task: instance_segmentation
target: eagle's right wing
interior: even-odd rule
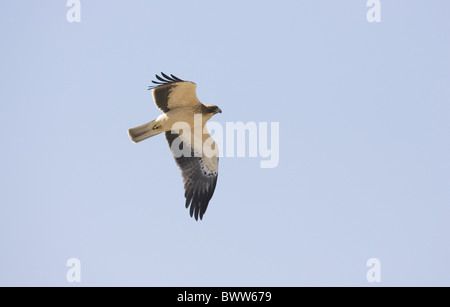
[[[179,107],[187,107],[196,108],[200,103],[196,94],[196,84],[192,82],[182,80],[173,75],[169,76],[161,72],[162,77],[156,75],[156,78],[160,81],[151,81],[156,85],[149,88],[153,90],[153,98],[156,105],[159,109],[166,113],[172,109]]]

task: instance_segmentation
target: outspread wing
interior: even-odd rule
[[[154,101],[157,107],[164,112],[167,112],[174,108],[181,107],[194,107],[201,103],[196,96],[196,84],[192,82],[182,80],[173,75],[169,76],[161,72],[162,77],[156,75],[157,81],[152,81],[155,85],[149,87],[152,91]]]
[[[218,176],[218,154],[201,155],[189,145],[191,142],[183,140],[178,133],[171,131],[166,131],[166,138],[168,143],[177,164],[181,170],[183,179],[186,201],[186,208],[190,207],[190,215],[195,217],[195,220],[202,219],[215,190]],[[191,155],[180,155],[181,151],[189,153]],[[210,138],[209,134],[204,134],[205,138]],[[215,143],[211,147],[217,151]]]

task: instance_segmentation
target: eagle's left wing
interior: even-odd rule
[[[154,101],[157,107],[165,113],[169,112],[172,109],[180,107],[196,107],[200,105],[200,102],[196,94],[196,84],[192,82],[182,80],[173,75],[169,76],[161,72],[162,77],[156,75],[157,81],[151,81],[156,85],[149,87],[152,91]]]
[[[195,152],[199,150],[195,150],[189,145],[193,142],[186,141],[176,142],[180,148],[173,148],[174,140],[181,136],[173,131],[166,131],[166,137],[177,164],[181,170],[184,184],[186,203],[186,208],[190,207],[190,215],[195,217],[196,221],[200,217],[201,220],[213,195],[216,186],[218,174],[218,156],[216,144],[214,142],[211,147],[215,149],[215,154],[211,155],[212,154],[205,155],[202,151],[202,155],[195,156]],[[183,149],[184,148],[189,150],[186,151],[190,151],[190,156],[180,156],[176,151]],[[210,134],[204,134],[204,138],[210,138]]]

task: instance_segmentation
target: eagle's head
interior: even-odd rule
[[[214,115],[218,113],[222,113],[222,111],[218,106],[212,105],[203,105],[205,106],[204,111],[204,113],[209,114]]]

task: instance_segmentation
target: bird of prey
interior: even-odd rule
[[[214,115],[222,112],[219,107],[212,105],[207,105],[200,102],[196,94],[196,83],[182,80],[175,76],[161,73],[162,77],[156,75],[157,81],[152,81],[155,85],[150,86],[155,104],[163,113],[156,119],[146,124],[127,130],[132,142],[137,143],[156,135],[165,132],[166,139],[177,164],[181,171],[185,190],[186,208],[190,208],[190,216],[202,219],[216,186],[218,174],[218,148],[206,129],[206,122]],[[203,144],[210,144],[211,153],[205,152]],[[185,126],[176,126],[180,123]],[[176,127],[186,127],[181,129]]]

